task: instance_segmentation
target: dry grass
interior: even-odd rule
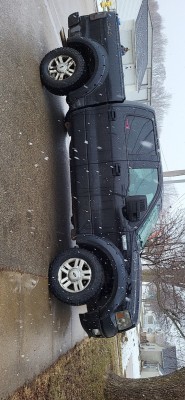
[[[107,372],[111,370],[118,374],[122,375],[120,359],[119,361],[120,354],[121,336],[109,339],[86,339],[71,350],[67,354],[60,357],[57,362],[43,373],[38,376],[34,381],[15,392],[8,400],[72,400],[76,399],[85,400],[91,400],[93,399],[100,400],[104,399],[103,390],[104,392],[105,378]]]

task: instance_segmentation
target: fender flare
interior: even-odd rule
[[[123,298],[126,294],[126,292],[128,277],[128,275],[124,258],[121,252],[112,242],[107,239],[102,238],[95,235],[88,234],[84,235],[77,235],[76,242],[79,247],[98,250],[102,253],[109,259],[112,270],[113,276],[113,289],[110,295],[108,302],[113,302],[117,292],[121,291]],[[119,281],[119,286],[118,284]]]
[[[109,70],[109,64],[108,55],[104,47],[92,40],[82,37],[67,38],[67,46],[72,47],[81,52],[83,57],[83,48],[84,50],[88,47],[91,51],[93,55],[95,62],[95,67],[93,75],[90,78],[85,84],[85,85],[70,93],[70,102],[75,101],[77,97],[80,98],[90,94],[100,86],[105,80],[108,74]]]

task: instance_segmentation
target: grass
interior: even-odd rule
[[[121,335],[110,339],[86,339],[84,340],[67,353],[59,358],[57,362],[44,372],[37,377],[30,383],[21,388],[8,398],[8,400],[72,400],[76,399],[83,400],[91,400],[93,399],[100,400],[104,399],[103,391],[104,392],[105,379],[107,372],[111,370],[120,375],[122,374],[121,363],[121,353],[120,351],[122,338]]]

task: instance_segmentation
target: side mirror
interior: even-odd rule
[[[136,195],[134,196],[129,196],[125,198],[125,205],[122,210],[123,212],[124,217],[128,219],[129,221],[134,222],[139,221],[142,217],[145,212],[146,212],[147,208],[147,197],[144,195]]]

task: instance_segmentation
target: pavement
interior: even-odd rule
[[[1,177],[0,196],[0,216],[1,220],[0,237],[0,370],[1,373],[0,397],[4,398],[18,387],[54,362],[59,356],[84,337],[84,332],[79,324],[78,313],[85,308],[73,308],[61,303],[49,294],[47,282],[48,266],[57,253],[71,247],[70,228],[71,208],[69,174],[68,147],[68,138],[64,129],[64,118],[67,108],[65,100],[48,93],[40,84],[39,68],[40,62],[46,53],[60,45],[59,32],[62,26],[67,30],[67,16],[77,10],[81,14],[94,12],[95,2],[91,0],[63,2],[59,0],[15,0],[0,0],[1,25],[1,33],[0,40],[2,61],[0,72],[1,82],[0,105],[2,114],[0,122],[0,173]]]
[[[2,60],[0,73],[1,81],[0,105],[1,109],[0,132],[0,146],[1,150],[0,165],[1,182],[0,203],[1,228],[0,235],[0,265],[7,266],[13,270],[21,270],[46,276],[49,262],[60,249],[70,248],[70,217],[71,211],[69,175],[69,166],[66,135],[64,128],[64,119],[67,109],[65,99],[50,94],[41,86],[39,71],[40,62],[46,53],[55,48],[61,46],[59,31],[63,25],[67,31],[67,18],[70,13],[79,10],[81,14],[91,12],[95,9],[93,0],[84,1],[80,0],[65,2],[58,0],[18,0],[14,2],[10,0],[1,0],[0,5],[0,13],[3,17],[1,23],[1,52]]]
[[[0,367],[1,384],[0,382],[0,399],[4,398],[26,382],[30,381],[35,376],[52,364],[60,355],[64,353],[84,338],[85,334],[80,324],[78,314],[85,311],[85,306],[77,307],[70,307],[60,302],[51,295],[48,291],[48,283],[46,278],[36,276],[24,273],[18,273],[5,271],[1,271],[0,276]]]

